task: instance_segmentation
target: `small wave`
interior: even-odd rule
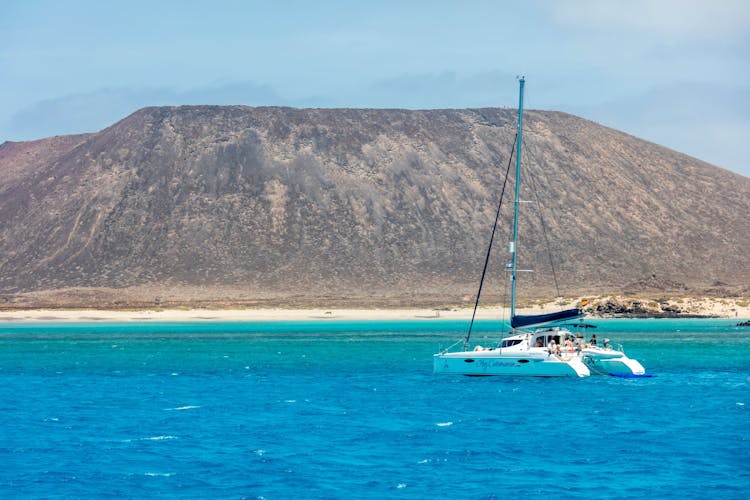
[[[157,441],[166,440],[177,439],[177,437],[176,436],[168,435],[163,435],[161,436],[155,436],[151,437],[143,438],[140,440]]]
[[[165,411],[180,411],[184,410],[201,408],[201,406],[195,405],[188,405],[179,407],[171,408],[166,408]]]
[[[284,403],[295,403],[298,401],[294,399],[290,399],[288,400],[284,400]]]
[[[448,422],[440,422],[435,424],[439,427],[443,427],[452,426],[453,424],[454,423],[450,421]]]
[[[156,436],[148,437],[133,439],[126,439],[122,440],[122,442],[145,441],[159,441],[166,440],[179,439],[175,436],[169,435],[163,435],[161,436]]]
[[[144,475],[151,477],[170,477],[174,475],[174,473],[166,473],[150,472],[146,472]]]
[[[156,441],[169,440],[178,439],[178,436],[168,435],[161,435],[159,436],[155,436],[147,437],[132,439],[124,439],[120,442],[128,443],[136,441]]]
[[[407,485],[404,483],[400,483],[396,485],[397,490],[398,489],[401,489],[406,488]]]

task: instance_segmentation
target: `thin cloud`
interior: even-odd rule
[[[196,88],[182,91],[167,87],[105,88],[86,93],[76,94],[40,101],[12,115],[5,128],[4,139],[15,140],[29,140],[54,135],[93,132],[103,129],[140,108],[148,106],[195,104],[240,105],[285,105],[290,104],[269,86],[244,82]]]
[[[745,0],[612,0],[608,1],[592,0],[571,0],[567,1],[545,1],[540,4],[550,12],[555,20],[565,25],[604,30],[614,29],[621,30],[634,30],[663,35],[691,37],[697,36],[722,38],[740,36],[746,37],[750,28],[750,4]]]

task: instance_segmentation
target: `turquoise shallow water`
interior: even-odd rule
[[[403,322],[217,323],[149,324],[0,324],[0,497],[321,498],[482,498],[505,497],[609,498],[748,498],[750,473],[750,329],[734,328],[735,320],[594,320],[597,335],[622,343],[630,356],[639,359],[654,378],[523,379],[458,377],[432,374],[432,353],[463,335],[467,322],[426,320]],[[495,339],[496,324],[481,321],[475,338],[483,344]]]

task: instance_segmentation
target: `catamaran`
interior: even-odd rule
[[[644,376],[645,370],[637,360],[627,357],[620,346],[613,346],[606,338],[601,346],[593,342],[585,343],[581,334],[575,334],[560,322],[584,316],[583,309],[578,307],[542,315],[516,315],[516,304],[517,253],[523,116],[523,97],[525,80],[522,76],[519,80],[519,98],[517,132],[516,140],[514,202],[512,236],[509,248],[511,258],[508,267],[510,271],[510,332],[494,347],[476,346],[470,350],[470,338],[473,319],[466,337],[444,350],[434,355],[434,372],[477,376],[496,375],[556,377],[566,376],[585,377],[594,374],[608,374],[624,376]],[[493,239],[500,211],[499,206],[492,234]],[[484,266],[486,272],[490,249]],[[460,345],[462,350],[453,350]],[[477,305],[481,291],[477,295]]]

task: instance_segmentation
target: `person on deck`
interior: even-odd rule
[[[575,352],[575,348],[573,343],[571,339],[566,339],[564,343],[564,348],[565,352],[569,353],[573,353]]]
[[[548,351],[552,354],[556,355],[558,352],[558,347],[554,339],[551,339],[548,344]]]

